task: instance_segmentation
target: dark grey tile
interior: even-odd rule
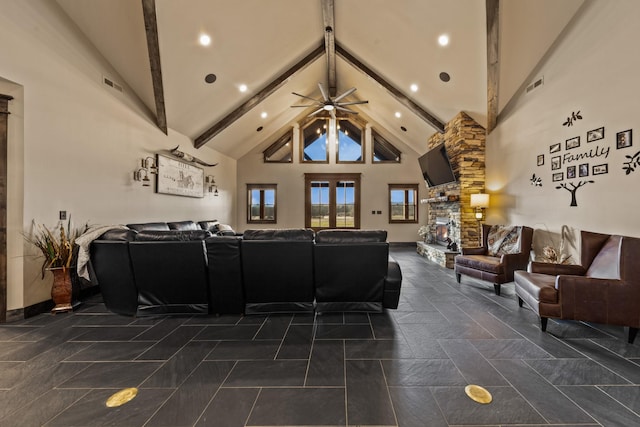
[[[285,335],[288,329],[292,319],[292,315],[282,315],[280,316],[271,316],[263,322],[261,327],[254,339],[260,340],[258,339],[272,340],[276,339],[281,340]]]
[[[184,323],[186,325],[234,325],[238,324],[241,320],[243,316],[240,314],[223,314],[225,315],[195,316]]]
[[[244,427],[258,395],[259,389],[255,388],[220,388],[195,425],[197,427],[208,427],[212,426],[221,427]]]
[[[624,358],[640,358],[640,343],[632,344],[627,343],[626,339],[592,339],[592,341],[600,346],[609,350]]]
[[[551,358],[551,355],[529,341],[522,339],[496,339],[492,340],[469,340],[486,359],[545,359]]]
[[[362,360],[345,361],[347,404],[348,425],[395,425],[396,423],[393,407],[386,384],[384,374],[379,361]]]
[[[313,325],[315,322],[315,313],[296,313],[293,318],[291,323],[294,325],[304,324],[305,325]]]
[[[186,345],[165,363],[164,363],[143,382],[140,387],[149,388],[174,388],[179,386],[198,366],[212,350],[216,346],[217,342],[200,341],[198,342],[191,342]]]
[[[403,335],[399,326],[393,319],[388,310],[382,313],[371,313],[369,316],[375,339],[403,339]]]
[[[224,384],[225,387],[273,387],[302,386],[304,382],[307,365],[307,361],[289,360],[278,360],[276,361],[238,361],[226,380]]]
[[[291,325],[288,330],[280,348],[277,354],[277,359],[308,359],[310,355],[313,340],[314,328],[312,325]]]
[[[445,320],[426,324],[401,324],[400,328],[408,339],[410,335],[418,335],[426,339],[493,339],[494,337],[486,330],[476,323],[472,322],[465,324],[452,324]]]
[[[179,317],[165,317],[156,322],[154,318],[153,321],[145,331],[139,335],[135,337],[135,340],[146,341],[158,341],[162,339],[189,320],[189,318]]]
[[[438,342],[464,377],[467,383],[488,386],[507,385],[505,380],[470,342],[466,340],[442,340]],[[492,342],[497,340],[486,340]]]
[[[120,389],[100,389],[92,390],[81,399],[51,420],[46,426],[56,427],[85,426],[89,427],[98,426],[142,426],[153,414],[161,404],[165,401],[172,391],[168,389],[152,389],[140,390],[134,399],[120,407],[110,408],[105,405],[106,400]]]
[[[545,420],[511,387],[486,387],[493,397],[491,404],[480,404],[470,399],[464,392],[464,387],[440,387],[432,389],[436,400],[447,421],[451,425],[488,425],[546,424]]]
[[[259,341],[222,341],[211,351],[205,360],[273,360],[281,344],[279,340],[261,340]]]
[[[0,326],[0,341],[4,345],[6,341],[10,341],[18,338],[30,332],[39,329],[34,326]]]
[[[78,336],[73,340],[76,341],[92,342],[97,341],[127,341],[132,340],[140,335],[148,329],[148,328],[140,326],[111,326],[107,327],[80,327],[74,328]]]
[[[246,426],[269,426],[320,425],[346,425],[345,404],[345,393],[343,388],[306,388],[302,389],[296,388],[272,389],[268,388],[261,390]]]
[[[17,426],[41,426],[43,425],[69,407],[89,392],[89,390],[70,390],[51,389],[46,393],[10,414],[4,420],[0,420],[0,426],[4,427]],[[5,400],[0,394],[0,399]]]
[[[344,313],[344,323],[349,324],[369,324],[369,317],[367,313]]]
[[[327,324],[319,324],[317,326],[315,339],[319,340],[326,339],[368,339],[373,338],[372,330],[370,325],[347,325],[339,324],[341,325]]]
[[[567,359],[560,359],[556,360],[528,360],[525,362],[551,383],[555,385],[597,385],[628,384],[628,381],[595,362],[591,360]]]
[[[317,325],[328,324],[344,324],[344,313],[316,313],[315,320]]]
[[[148,349],[150,344],[147,342],[139,342],[126,341],[122,342],[98,342],[91,344],[85,349],[80,351],[66,359],[68,361],[128,361],[135,360],[141,354]]]
[[[570,340],[569,344],[578,351],[586,355],[624,378],[630,382],[636,384],[640,384],[640,366],[611,351],[608,349],[596,344],[590,340]]]
[[[576,423],[574,424],[595,423],[595,420],[588,415],[545,379],[532,369],[524,362],[520,360],[495,360],[490,361],[496,368],[509,382],[549,423],[565,424]]]
[[[436,311],[431,312],[394,312],[392,316],[397,324],[430,324],[434,322],[443,322],[447,323],[448,321],[442,314]]]
[[[429,387],[390,387],[389,390],[397,419],[398,425],[405,427],[449,427],[436,401],[431,392]]]
[[[158,410],[145,426],[165,426],[169,427],[194,425],[234,365],[234,362],[225,361],[221,362],[215,361],[208,361],[200,364],[184,382]]]
[[[175,353],[202,331],[203,326],[179,326],[166,336],[151,347],[138,358],[140,360],[167,360],[172,357]]]
[[[319,340],[314,342],[311,354],[305,385],[310,387],[317,386],[345,386],[344,367],[344,342],[341,340]]]
[[[598,388],[625,406],[640,415],[640,386],[636,385],[631,385],[629,386],[599,386]]]
[[[577,404],[583,408],[588,408],[589,414],[605,427],[616,426],[624,427],[640,425],[640,416],[618,402],[597,388],[590,386],[562,386],[558,388]]]
[[[92,363],[83,370],[76,372],[66,381],[58,386],[60,388],[118,388],[137,387],[150,375],[162,365],[158,362],[104,362]],[[74,361],[73,365],[78,364]]]
[[[408,359],[414,357],[413,352],[407,343],[403,341],[393,340],[349,340],[345,342],[345,351],[346,359]]]
[[[245,325],[223,326],[214,325],[216,326],[207,326],[193,339],[200,340],[252,340],[260,328],[260,325]]]
[[[467,384],[464,378],[451,360],[384,360],[382,362],[387,380],[388,386],[446,386],[459,385],[463,386]]]
[[[108,313],[97,314],[93,314],[81,315],[82,319],[80,324],[82,327],[91,326],[114,326],[118,325],[123,326],[131,325],[134,321],[134,318],[123,316],[116,315],[112,313],[106,312]]]

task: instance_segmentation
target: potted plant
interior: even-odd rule
[[[71,220],[69,219],[66,229],[61,221],[56,228],[52,230],[41,224],[33,223],[32,233],[24,238],[40,250],[44,258],[41,268],[42,278],[44,278],[46,271],[51,271],[54,276],[54,280],[51,293],[55,306],[52,310],[52,313],[68,311],[73,310],[72,301],[72,288],[70,271],[74,258],[74,248],[76,238],[86,231],[87,227],[75,229],[71,229]]]

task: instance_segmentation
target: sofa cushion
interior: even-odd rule
[[[99,240],[120,241],[134,241],[137,234],[137,231],[129,229],[130,230],[124,229],[111,229],[102,234],[99,238]]]
[[[161,230],[157,231],[147,230],[138,232],[135,241],[184,241],[203,240],[212,235],[209,232],[204,230],[188,230],[184,231],[176,230]]]
[[[305,241],[312,241],[314,238],[314,232],[310,229],[264,229],[260,230],[254,229],[244,231],[243,236],[243,240],[278,240],[282,241],[286,240]]]
[[[614,235],[609,238],[594,259],[586,273],[587,277],[606,279],[620,279],[620,261],[622,238],[621,236]]]
[[[219,229],[219,224],[220,224],[218,220],[208,220],[204,221],[199,221],[198,224],[199,225],[201,229],[209,231],[213,233],[217,232]]]
[[[179,230],[183,231],[190,230],[200,230],[201,228],[193,221],[188,220],[186,221],[172,222],[168,222],[167,224],[171,230]]]
[[[164,222],[157,222],[153,223],[145,223],[127,224],[128,228],[138,231],[144,231],[151,230],[155,231],[166,230],[170,230],[168,224]]]
[[[335,230],[321,230],[317,232],[315,237],[316,243],[339,244],[381,243],[386,242],[387,236],[387,232],[384,230]]]
[[[500,256],[503,254],[512,254],[520,252],[520,239],[522,228],[521,226],[513,226],[493,225],[488,233],[487,240],[487,251],[489,256]]]
[[[556,276],[537,273],[531,273],[521,270],[514,273],[514,280],[517,286],[521,288],[541,303],[545,303],[554,304],[558,303],[558,292],[556,288]]]
[[[500,262],[500,258],[486,255],[458,255],[455,259],[455,264],[458,266],[462,266],[491,273],[498,275],[504,273],[504,265]]]

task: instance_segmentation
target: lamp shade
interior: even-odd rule
[[[483,193],[478,193],[474,194],[471,194],[471,198],[470,205],[472,207],[483,208],[487,208],[489,205],[489,198],[490,198],[489,194]]]

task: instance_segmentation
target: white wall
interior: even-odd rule
[[[40,280],[38,267],[40,262],[33,257],[33,249],[24,243],[20,232],[29,230],[32,220],[50,226],[56,226],[59,210],[66,210],[76,224],[115,224],[132,222],[217,219],[235,225],[236,161],[208,148],[194,150],[191,140],[170,129],[168,137],[156,127],[150,113],[125,85],[125,95],[117,93],[100,83],[103,75],[122,81],[115,72],[78,31],[53,1],[41,0],[10,1],[0,0],[0,77],[12,82],[11,87],[23,89],[11,94],[17,98],[9,103],[11,114],[9,124],[9,219],[15,227],[9,232],[8,310],[21,308],[50,298],[51,277]],[[145,188],[133,180],[133,173],[141,158],[176,147],[208,162],[220,162],[215,168],[205,168],[205,174],[215,175],[220,190],[220,197],[192,198],[155,194],[153,188]],[[20,272],[20,258],[24,261],[22,278]]]
[[[419,184],[419,198],[427,198],[427,189],[421,174],[417,159],[418,155],[399,140],[387,139],[402,152],[401,164],[371,164],[371,129],[365,130],[365,164],[335,164],[335,144],[330,144],[329,156],[330,164],[300,164],[300,155],[299,132],[296,125],[293,142],[294,150],[292,164],[263,163],[263,152],[274,140],[268,140],[238,160],[237,193],[238,205],[236,221],[241,230],[260,228],[303,228],[305,215],[304,196],[304,173],[361,173],[361,229],[387,229],[389,242],[412,242],[418,240],[417,230],[420,224],[426,223],[427,215],[427,205],[419,205],[419,224],[388,224],[388,184]],[[247,224],[246,187],[247,183],[254,184],[277,184],[277,225]],[[370,211],[382,211],[380,215],[373,215]],[[427,137],[425,135],[425,152]]]
[[[638,187],[640,183],[640,168],[626,176],[622,163],[640,150],[640,80],[638,76],[640,57],[638,53],[640,2],[632,0],[615,1],[591,1],[582,9],[562,40],[546,57],[535,74],[544,77],[544,85],[533,92],[514,99],[508,110],[500,114],[498,127],[487,138],[487,188],[493,195],[487,218],[488,223],[526,224],[539,229],[558,232],[564,223],[578,229],[607,233],[617,233],[640,237],[640,225]],[[570,207],[570,192],[556,188],[557,183],[552,182],[551,156],[595,152],[596,148],[609,150],[608,155],[563,163],[561,169],[553,172],[564,172],[566,182],[578,183],[582,179],[591,179],[595,181],[577,189],[577,207]],[[590,176],[566,180],[566,167],[589,162]],[[616,150],[616,133],[633,128],[634,137],[633,146]],[[586,143],[587,131],[605,126],[605,139]],[[591,166],[608,163],[608,174],[592,176]],[[575,121],[573,126],[562,126],[569,115],[579,110],[584,119]],[[580,136],[580,148],[565,150],[565,140]],[[543,179],[543,187],[533,186],[530,181],[533,173]],[[562,143],[561,153],[550,155],[549,147],[555,143]],[[542,153],[545,157],[545,166],[537,166],[536,159]]]

